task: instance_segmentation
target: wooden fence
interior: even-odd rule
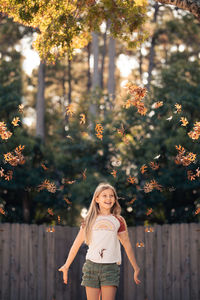
[[[43,225],[39,225],[13,224],[5,223],[0,225],[0,300],[85,300],[86,298],[84,287],[80,285],[82,273],[82,266],[85,260],[85,256],[87,248],[85,244],[82,246],[70,268],[68,285],[63,284],[62,273],[57,271],[59,267],[63,265],[75,237],[78,231],[78,228],[55,226],[55,232],[46,232],[47,227]],[[122,247],[122,259],[120,285],[117,292],[116,300],[200,300],[200,245],[199,236],[200,228],[199,224],[193,223],[188,224],[158,225],[154,226],[154,232],[145,232],[144,226],[132,227],[129,228],[130,239],[136,256],[137,262],[141,269],[140,277],[141,285],[137,286],[133,280],[133,270]],[[145,247],[137,247],[136,242],[143,242]]]

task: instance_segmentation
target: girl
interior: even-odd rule
[[[86,290],[87,300],[99,300],[102,294],[102,300],[114,300],[117,288],[119,284],[119,280],[121,257],[120,241],[124,248],[131,264],[134,270],[134,279],[137,285],[142,282],[137,278],[140,270],[137,264],[129,238],[126,222],[122,216],[120,216],[121,210],[116,192],[113,186],[107,183],[102,183],[97,186],[86,217],[82,223],[78,234],[71,248],[65,263],[59,270],[63,272],[63,279],[65,284],[67,284],[68,278],[68,270],[76,255],[80,247],[84,241],[89,247],[86,256],[86,260],[83,266],[83,275],[81,285],[84,286]]]

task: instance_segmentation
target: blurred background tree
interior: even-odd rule
[[[57,224],[76,226],[80,223],[81,216],[88,207],[97,184],[102,181],[108,181],[116,187],[123,213],[129,226],[139,224],[156,223],[191,222],[198,221],[199,215],[194,214],[199,205],[199,177],[192,181],[188,179],[187,170],[195,171],[199,166],[199,142],[190,139],[188,133],[198,120],[199,100],[199,51],[198,46],[200,37],[199,24],[191,14],[157,3],[150,2],[147,9],[149,18],[145,23],[141,20],[144,32],[149,31],[149,37],[136,48],[127,47],[127,42],[120,38],[121,31],[116,35],[110,36],[110,29],[114,21],[108,18],[112,6],[103,11],[101,20],[97,22],[99,26],[90,25],[93,33],[88,45],[74,49],[74,54],[70,60],[68,55],[63,55],[52,64],[48,64],[43,59],[31,75],[27,75],[23,67],[23,58],[21,48],[24,37],[29,36],[32,40],[38,30],[15,23],[5,16],[1,16],[0,37],[0,84],[1,122],[5,122],[13,135],[9,140],[1,140],[1,167],[6,171],[13,170],[13,178],[9,182],[2,177],[0,183],[0,204],[5,213],[0,215],[1,222],[19,222]],[[127,109],[123,105],[128,98],[124,85],[128,81],[147,88],[148,93],[144,100],[149,112],[144,116],[140,115],[133,106]],[[177,152],[175,145],[181,144],[187,151],[198,154],[195,163],[185,167],[174,163]],[[25,164],[15,167],[5,164],[4,154],[13,151],[18,145],[25,145],[23,152],[26,160]],[[155,190],[149,193],[144,193],[144,185],[153,179],[157,180],[164,188],[162,192]],[[37,187],[47,180],[55,185],[56,191],[50,192],[46,189],[39,191]],[[95,135],[95,127],[99,122],[104,128],[102,141]],[[181,126],[180,117],[187,117],[189,124],[185,127]],[[159,163],[160,167],[157,171],[150,168],[149,162]],[[13,127],[12,120],[18,116],[21,121],[18,127]],[[163,101],[163,106],[155,110],[153,104],[157,101]],[[182,113],[176,113],[175,103],[182,105]],[[145,164],[149,167],[143,175],[139,169]],[[129,176],[137,178],[135,185],[128,182]],[[72,116],[66,114],[66,109],[71,104]],[[30,22],[37,13],[33,11],[31,17],[23,22]],[[23,114],[17,109],[20,104],[24,105]],[[85,115],[86,121],[80,124],[81,114]],[[148,217],[146,213],[148,208],[152,207],[153,211]],[[94,11],[90,6],[91,19]],[[48,208],[53,209],[53,214],[49,213]],[[19,19],[16,9],[13,13]],[[17,2],[22,5],[23,1]]]

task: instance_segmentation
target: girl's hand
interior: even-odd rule
[[[140,273],[140,268],[136,268],[138,269],[135,269],[134,274],[134,280],[136,284],[140,284],[142,282],[138,279],[139,271]]]
[[[68,281],[68,269],[64,264],[62,267],[58,269],[58,271],[62,271],[63,273],[63,280],[66,285]]]

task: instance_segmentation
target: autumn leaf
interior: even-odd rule
[[[86,119],[85,114],[81,113],[80,116],[80,124],[85,124],[86,123]]]
[[[146,164],[142,165],[141,169],[140,167],[140,171],[143,175],[147,170],[145,169],[149,168],[145,165]]]
[[[96,123],[95,132],[96,130],[96,135],[98,138],[102,140],[103,136],[103,130],[104,130],[102,125],[99,123],[97,125]]]
[[[175,106],[177,114],[178,113],[180,113],[182,109],[182,106],[180,104],[176,103]]]
[[[188,118],[183,117],[182,116],[180,121],[182,122],[181,126],[187,126],[188,122],[189,123],[187,119]]]
[[[153,208],[149,208],[149,210],[148,208],[146,214],[147,216],[151,214],[153,210],[151,209]]]
[[[48,169],[43,162],[42,164],[41,162],[41,166],[44,170],[48,170]]]
[[[64,197],[65,202],[68,204],[72,204],[72,202],[70,202],[68,198]]]
[[[128,182],[132,184],[136,183],[136,177],[132,176],[134,177],[129,176],[127,180]]]
[[[75,112],[74,109],[74,105],[73,104],[69,104],[66,108],[66,114],[71,117],[72,116],[73,116]]]
[[[137,199],[135,195],[127,204],[129,204],[129,205],[134,203],[136,200]]]
[[[19,126],[19,124],[18,124],[20,121],[19,117],[15,117],[12,121],[11,123],[16,127],[17,126]]]
[[[54,209],[48,208],[48,213],[53,216],[54,215],[53,210]]]
[[[117,175],[117,171],[113,169],[111,173],[111,176],[112,174],[115,179]]]
[[[23,113],[24,107],[23,103],[22,105],[21,103],[18,107],[19,112],[22,113]]]

